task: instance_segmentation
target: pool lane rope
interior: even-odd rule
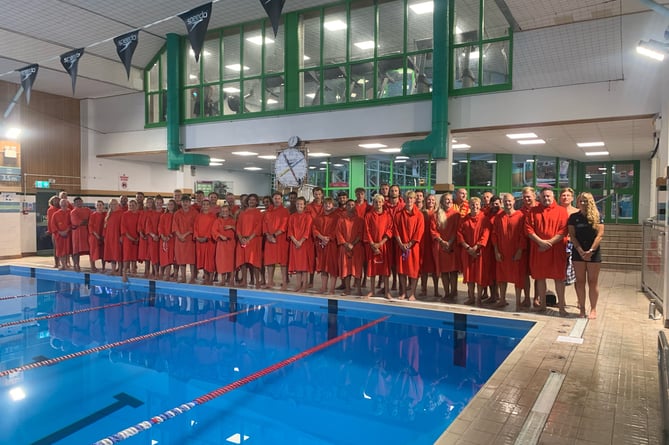
[[[113,303],[101,306],[97,306],[69,311],[60,312],[43,316],[35,317],[26,319],[16,320],[9,322],[1,323],[0,328],[41,321],[46,320],[88,312],[99,310],[137,303],[141,303],[147,299],[138,299],[129,301]]]
[[[260,378],[268,375],[293,363],[326,348],[344,340],[360,332],[387,320],[391,316],[384,316],[315,346],[233,382],[198,397],[189,402],[180,405],[132,426],[97,441],[92,445],[111,445],[120,442],[147,430],[156,425],[189,411],[197,405],[202,405],[231,391],[239,388]]]
[[[231,313],[224,314],[210,318],[193,322],[183,325],[176,326],[159,331],[107,344],[65,355],[32,363],[9,369],[0,372],[0,378],[13,374],[46,366],[50,366],[68,360],[99,352],[117,347],[139,342],[193,327],[241,314],[252,312],[271,305],[273,303],[249,308]]]
[[[0,301],[15,299],[24,298],[34,296],[53,294],[57,293],[59,291],[45,291],[41,292],[38,292],[19,295],[4,296],[0,296]]]

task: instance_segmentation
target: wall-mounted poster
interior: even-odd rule
[[[228,192],[233,192],[233,181],[195,181],[193,191],[200,191],[204,192],[205,196],[212,192],[216,192],[218,194],[219,198],[223,199]]]
[[[19,142],[11,140],[0,140],[0,184],[7,185],[20,185],[21,181],[20,145]]]

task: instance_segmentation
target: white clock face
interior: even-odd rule
[[[305,178],[308,170],[307,161],[303,152],[294,148],[288,148],[279,153],[275,162],[275,171],[276,179],[282,184],[296,187],[301,185]]]
[[[288,146],[292,148],[297,146],[299,143],[300,142],[299,137],[295,136],[293,136],[288,139]]]

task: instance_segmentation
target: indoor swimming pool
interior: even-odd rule
[[[162,445],[175,444],[433,444],[534,324],[529,321],[427,310],[403,305],[387,305],[256,291],[183,285],[135,279],[124,285],[118,278],[5,265],[0,270],[0,375],[1,389],[0,444],[62,444],[117,443]]]

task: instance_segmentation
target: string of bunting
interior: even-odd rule
[[[96,42],[85,47],[74,49],[62,54],[58,57],[64,69],[71,77],[73,96],[75,92],[78,69],[78,63],[84,55],[86,48],[91,48],[113,40],[118,57],[124,66],[129,80],[133,56],[139,42],[139,32],[176,17],[181,18],[185,24],[189,41],[197,63],[201,52],[211,16],[212,4],[221,0],[214,0],[205,4],[176,15],[170,16],[148,24],[122,35]],[[39,70],[39,63],[34,63],[17,70],[0,74],[0,77],[19,71],[21,86],[25,92],[26,102],[30,103],[31,91]],[[285,0],[260,0],[261,4],[270,18],[275,36],[278,31],[279,21]],[[55,56],[41,63],[57,59]]]

